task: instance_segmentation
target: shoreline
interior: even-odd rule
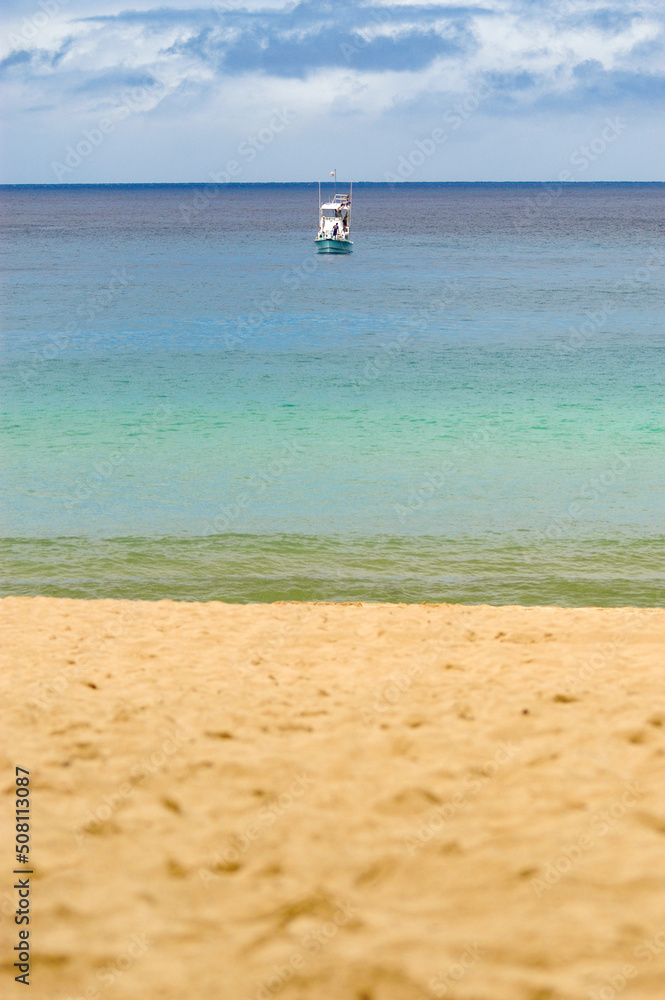
[[[278,600],[316,602],[418,603],[510,606],[609,607],[662,607],[664,591],[665,537],[547,541],[535,546],[509,544],[506,539],[445,539],[430,537],[324,537],[262,534],[149,539],[136,537],[89,540],[82,538],[36,539],[5,539],[1,546],[4,566],[0,594],[85,599],[219,601],[226,603],[272,603]]]

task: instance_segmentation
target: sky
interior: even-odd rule
[[[474,0],[460,4],[358,0],[175,0],[174,5],[151,0],[3,0],[0,10],[0,183],[282,182],[324,180],[334,167],[341,181],[664,181],[665,171],[665,0]]]

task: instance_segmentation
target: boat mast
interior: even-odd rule
[[[318,186],[318,191],[319,213],[319,219],[320,221],[321,213],[321,183],[319,179]]]
[[[348,224],[347,222],[349,233],[350,233],[351,212],[352,202],[352,181],[350,181],[349,201],[348,216]]]

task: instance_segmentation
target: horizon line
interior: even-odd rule
[[[297,181],[255,181],[219,182],[212,180],[195,181],[124,181],[56,182],[0,182],[0,188],[48,188],[63,189],[97,187],[232,187],[318,185],[319,180]],[[353,180],[353,184],[395,187],[435,185],[463,185],[467,186],[494,185],[549,185],[554,184],[567,187],[609,185],[665,185],[665,180],[570,180],[564,181],[553,178],[548,180],[478,180],[473,181],[451,180],[423,181],[400,180],[396,181],[381,181]],[[337,184],[346,184],[351,182],[337,179]],[[321,184],[334,184],[327,180]]]

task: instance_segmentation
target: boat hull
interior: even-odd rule
[[[349,240],[337,238],[322,238],[316,237],[315,242],[319,253],[347,253],[352,251],[353,242]]]

